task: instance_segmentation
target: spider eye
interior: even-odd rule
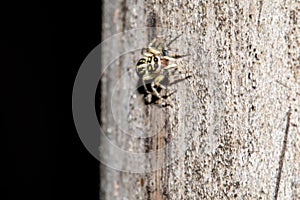
[[[166,56],[167,56],[167,50],[161,50],[163,51],[163,55]]]
[[[158,58],[156,56],[154,59],[154,62],[158,62]]]

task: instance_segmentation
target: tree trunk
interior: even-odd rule
[[[101,126],[107,136],[101,138],[101,168],[100,199],[282,199],[300,199],[300,59],[299,2],[290,0],[273,2],[260,0],[248,1],[184,1],[180,0],[158,1],[124,0],[122,1],[104,1],[103,10],[102,54],[101,101]],[[176,89],[175,93],[167,98],[174,105],[163,107],[158,103],[145,104],[144,97],[137,89],[140,83],[135,71],[135,65],[141,57],[141,48],[146,47],[152,39],[162,37],[167,44],[180,35],[170,46],[170,51],[189,56],[177,59],[181,71],[189,72],[191,77],[167,86],[171,89]]]

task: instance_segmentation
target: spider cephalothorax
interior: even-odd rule
[[[151,95],[155,96],[159,99],[163,101],[164,105],[170,105],[159,93],[158,88],[166,90],[166,86],[162,82],[169,76],[169,72],[174,71],[179,69],[176,63],[177,59],[184,56],[173,55],[175,56],[168,56],[168,52],[166,48],[160,43],[154,47],[153,47],[157,40],[155,39],[149,44],[148,48],[143,48],[141,52],[143,56],[138,62],[136,66],[136,71],[141,79],[143,86],[145,90],[148,95],[148,102],[151,102]],[[148,89],[146,85],[149,83],[151,87],[151,93]],[[150,95],[150,100],[149,98]]]

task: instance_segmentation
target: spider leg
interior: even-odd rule
[[[143,86],[147,94],[148,93],[149,95],[150,91],[147,89],[145,81],[147,80],[147,77],[144,76],[142,79]]]
[[[177,70],[178,69],[178,65],[174,63],[175,64],[170,64],[163,68],[166,70],[171,70],[169,69]]]
[[[160,82],[164,79],[164,76],[163,75],[159,75],[159,76],[155,78],[153,82],[151,82],[151,88],[155,96],[159,98],[160,99],[162,99],[161,95],[160,95],[155,87],[156,86],[160,87],[163,89],[165,88],[161,87],[161,86]]]
[[[179,55],[175,54],[171,56],[163,56],[163,58],[164,58],[171,61],[175,61],[177,59],[185,57],[191,55],[189,54],[183,55]]]
[[[155,38],[149,43],[148,47],[154,46],[153,45],[157,40],[157,38]]]
[[[144,48],[141,50],[141,54],[145,57],[152,57],[154,55],[156,56],[161,54],[161,52],[157,49],[153,47],[147,47],[149,48]]]
[[[192,54],[188,54],[182,55],[174,54],[172,57],[176,59],[186,57],[191,55]]]
[[[171,105],[169,106],[173,107],[173,104],[171,103],[166,99],[162,98],[162,97],[158,92],[155,87],[156,86],[161,88],[165,90],[167,90],[166,86],[165,86],[160,82],[166,77],[162,75],[159,75],[159,76],[155,78],[153,82],[151,84],[151,88],[153,92],[153,94],[161,100],[165,102],[161,103],[163,104],[163,106]],[[176,91],[171,91],[171,93],[166,95],[167,97],[173,94]]]
[[[157,46],[155,47],[162,45],[163,36],[161,35],[159,35],[153,39],[149,44],[148,47]]]
[[[164,94],[164,98],[167,97],[168,97],[175,93],[176,90],[170,90],[168,91],[167,87],[164,85],[160,83],[162,82],[153,83],[156,85],[156,86],[162,88],[162,89],[167,91],[168,92],[165,96]]]
[[[191,77],[193,75],[190,73],[186,73],[178,72],[181,74],[176,74],[170,77],[171,78],[173,79],[171,80],[170,80],[169,84],[171,85],[182,81]]]
[[[177,36],[166,45],[166,47],[168,47],[175,41],[184,34],[182,33]]]
[[[141,53],[144,57],[151,57],[154,55],[150,52],[149,48],[142,48]]]
[[[178,65],[175,63],[171,64],[170,64],[165,67],[164,66],[164,70],[168,70],[166,71],[168,72],[172,70],[176,71],[177,70],[179,74],[175,75],[172,76],[179,76],[177,77],[182,76],[187,76],[185,77],[190,76],[191,76],[191,73],[187,72],[186,72],[179,70]]]
[[[175,88],[174,90],[169,89],[168,90],[166,86],[161,84],[162,83],[159,83],[159,87],[160,87],[165,90],[166,90],[166,94],[163,96],[162,96],[164,99],[174,94],[176,92]]]
[[[165,59],[169,61],[174,61],[172,62],[176,61],[176,58],[171,57],[167,56],[163,56],[162,59]]]
[[[149,48],[149,52],[155,55],[160,55],[161,53],[162,52],[157,49],[153,47],[149,47],[148,50]]]

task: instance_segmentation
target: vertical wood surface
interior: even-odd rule
[[[102,64],[109,60],[115,60],[108,66],[101,66],[105,69],[101,81],[101,125],[111,142],[128,152],[156,152],[156,164],[161,164],[175,157],[174,162],[153,171],[146,167],[146,173],[135,173],[126,167],[129,161],[125,158],[107,150],[107,156],[126,171],[120,171],[109,166],[101,165],[100,199],[264,199],[300,199],[300,13],[300,2],[295,0],[264,1],[260,0],[194,1],[172,0],[125,0],[121,1],[103,1],[103,28],[102,37],[104,41],[119,33],[114,39],[102,46]],[[192,72],[193,77],[169,86],[177,92],[169,98],[175,106],[162,108],[153,104],[145,105],[142,94],[135,91],[130,97],[127,90],[134,90],[138,81],[134,67],[141,55],[139,47],[146,47],[155,36],[162,35],[169,41],[181,32],[183,36],[172,44],[172,48],[177,52],[189,53],[189,56],[179,61],[181,69]],[[177,148],[157,151],[175,142],[182,145]],[[138,161],[129,163],[137,169],[142,166]],[[146,133],[148,138],[130,136]],[[142,32],[145,27],[156,27]],[[118,54],[128,49],[126,54]]]

